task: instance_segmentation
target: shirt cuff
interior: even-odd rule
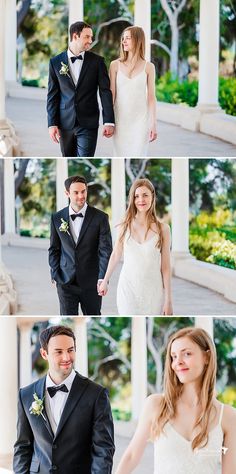
[[[115,124],[113,123],[104,123],[104,126],[111,126],[115,127]]]

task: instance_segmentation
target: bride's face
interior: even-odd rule
[[[133,50],[133,43],[134,43],[132,38],[131,35],[130,31],[126,31],[123,36],[122,41],[123,49],[128,52]]]
[[[147,212],[150,208],[151,207],[153,198],[152,193],[146,186],[141,186],[136,189],[134,197],[134,203],[136,208],[138,212]]]
[[[173,370],[177,376],[180,382],[184,384],[201,380],[201,377],[204,369],[207,362],[207,353],[200,348],[199,345],[194,342],[188,337],[181,337],[173,341],[171,348],[171,357],[172,361],[171,366]]]

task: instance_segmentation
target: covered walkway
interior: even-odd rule
[[[51,284],[47,259],[47,249],[37,248],[8,246],[2,245],[2,252],[3,259],[7,268],[11,274],[18,297],[18,304],[17,315],[58,315],[59,310],[57,296],[56,288]],[[217,292],[208,289],[180,278],[173,277],[173,302],[175,315],[236,315],[236,304],[229,301]],[[108,294],[103,299],[103,304],[102,313],[105,315],[117,315],[116,302],[116,292],[117,284],[120,268],[117,268],[111,280]]]
[[[15,98],[7,97],[6,104],[7,115],[14,125],[21,144],[21,156],[42,157],[56,157],[61,155],[59,146],[51,141],[48,134],[45,101],[35,99]],[[169,157],[173,156],[200,157],[229,157],[236,156],[236,146],[205,134],[184,129],[176,125],[172,125],[166,122],[158,121],[158,132],[159,136],[158,140],[150,144],[149,153],[149,157]],[[112,139],[106,139],[102,137],[102,128],[100,127],[96,156],[105,157],[111,157],[113,153],[112,150]]]

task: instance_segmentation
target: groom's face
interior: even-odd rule
[[[40,352],[43,359],[47,360],[49,367],[49,373],[53,381],[57,383],[64,379],[71,373],[75,359],[75,352],[74,339],[66,335],[56,335],[58,336],[51,337],[48,343],[48,347],[47,351],[41,348]]]
[[[73,39],[74,47],[75,45],[78,53],[79,53],[83,51],[87,51],[90,47],[92,43],[93,37],[93,32],[91,28],[83,28],[83,29],[80,34],[81,35],[75,34],[74,34]]]
[[[66,194],[70,200],[70,204],[74,211],[78,212],[81,208],[82,209],[87,199],[87,188],[85,184],[83,183],[75,182],[70,185],[69,191],[66,191]]]

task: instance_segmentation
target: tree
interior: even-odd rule
[[[187,0],[160,0],[163,8],[169,20],[171,31],[171,37],[170,60],[170,71],[173,77],[176,77],[178,74],[178,60],[179,38],[179,33],[178,18],[181,12],[185,6]]]

